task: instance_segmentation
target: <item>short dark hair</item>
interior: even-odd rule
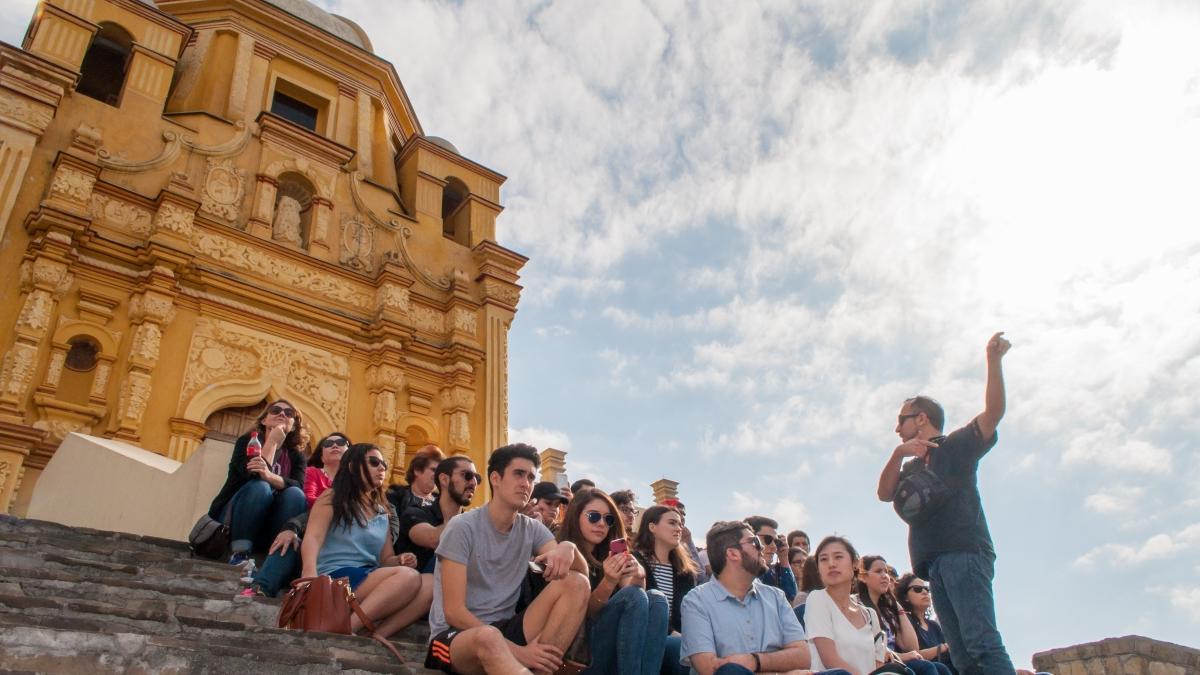
[[[811,546],[811,539],[807,533],[801,530],[793,530],[787,534],[786,539],[787,545],[791,548],[793,539],[797,537],[803,537],[809,541],[809,545]]]
[[[924,413],[927,417],[931,425],[935,427],[938,431],[942,431],[944,427],[945,414],[943,408],[936,400],[931,397],[922,395],[918,395],[905,401],[906,404],[910,404],[916,412]]]
[[[584,478],[585,479],[580,479],[571,484],[570,489],[573,494],[583,489],[584,487],[595,488],[596,484],[592,480]]]
[[[613,502],[619,507],[636,503],[636,497],[632,490],[625,489],[614,492],[610,495]]]
[[[509,464],[515,459],[526,459],[532,462],[535,468],[540,467],[540,459],[537,449],[530,445],[522,443],[513,443],[494,450],[488,460],[487,470],[489,478],[493,472],[503,475]]]
[[[744,531],[751,528],[747,523],[739,521],[719,521],[712,526],[706,535],[706,548],[708,552],[710,565],[714,576],[719,576],[725,567],[727,559],[727,549],[737,547]]]
[[[406,483],[411,487],[417,473],[425,470],[432,464],[439,462],[445,458],[445,454],[437,445],[431,444],[427,444],[418,450],[410,461],[405,474]]]
[[[769,527],[778,530],[778,522],[775,520],[768,517],[755,515],[746,518],[742,521],[748,525],[756,533],[764,527]]]
[[[439,477],[443,475],[452,476],[453,473],[461,463],[468,463],[473,462],[469,457],[462,455],[454,455],[440,461],[436,467],[434,477],[436,486],[441,489]]]

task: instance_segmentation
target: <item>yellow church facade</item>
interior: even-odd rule
[[[299,409],[314,440],[336,429],[381,446],[400,476],[407,455],[429,441],[480,464],[507,436],[507,335],[519,298],[518,274],[526,259],[494,240],[504,176],[462,156],[450,142],[426,136],[393,66],[376,55],[361,27],[300,0],[45,0],[34,14],[21,47],[0,43],[0,502],[0,511],[23,515],[45,467],[66,435],[73,432],[125,441],[182,462],[207,438],[230,438],[244,431],[266,402],[285,397]]]

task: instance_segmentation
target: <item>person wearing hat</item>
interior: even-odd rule
[[[570,500],[555,483],[547,481],[536,483],[531,494],[529,515],[539,520],[553,532],[556,532],[562,509]]]

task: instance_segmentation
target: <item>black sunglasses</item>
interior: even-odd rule
[[[374,457],[367,457],[366,459],[368,464],[373,468],[378,468],[382,466],[385,469],[389,468],[387,462],[381,459]]]
[[[297,415],[294,409],[276,405],[274,405],[268,408],[267,413],[274,415],[279,415],[281,414],[289,418],[293,418]]]
[[[755,536],[748,540],[743,541],[739,541],[737,545],[739,546],[746,543],[752,543],[754,547],[757,551],[762,552],[764,547],[762,542],[759,536]]]
[[[321,448],[329,448],[335,446],[347,447],[349,444],[347,440],[339,437],[325,439],[321,444]]]
[[[925,593],[929,593],[929,588],[925,586],[919,586],[916,585],[908,587],[908,591],[912,592]]]
[[[918,416],[923,413],[917,412],[919,413],[908,414],[904,414],[898,415],[898,426],[903,424],[905,420],[910,418],[914,418]]]
[[[601,515],[598,511],[589,511],[585,513],[586,520],[591,524],[595,524],[603,520],[606,525],[610,527],[615,523],[615,517],[610,513]]]
[[[469,481],[473,480],[477,483],[481,484],[483,480],[482,475],[478,473],[466,471],[460,472],[460,474],[464,481]]]

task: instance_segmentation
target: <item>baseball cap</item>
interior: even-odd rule
[[[552,499],[556,499],[563,502],[569,501],[566,495],[562,493],[559,487],[552,482],[546,481],[535,484],[530,498],[535,500]]]

